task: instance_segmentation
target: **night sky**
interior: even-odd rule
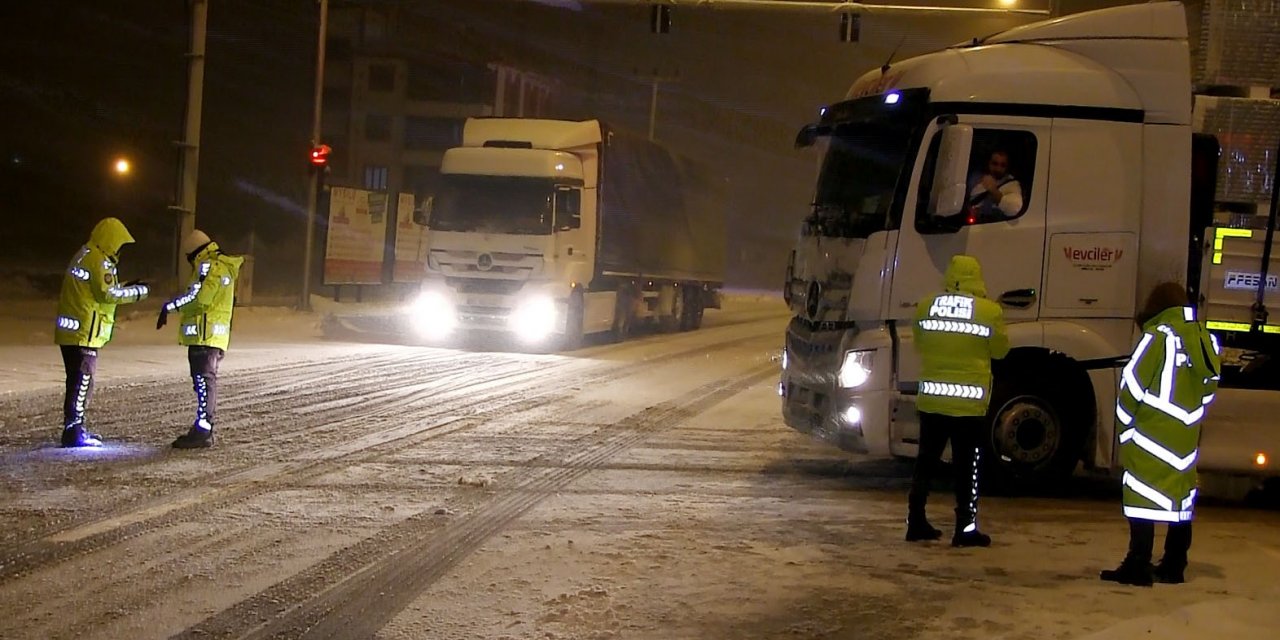
[[[816,160],[791,148],[795,130],[815,117],[819,106],[839,99],[856,76],[883,63],[897,47],[899,59],[1026,22],[1028,17],[863,16],[860,43],[839,42],[839,18],[833,15],[676,8],[670,34],[650,34],[647,7],[582,4],[582,10],[560,9],[525,0],[371,0],[370,5],[392,4],[438,21],[443,32],[467,39],[483,57],[510,62],[559,79],[558,117],[598,117],[641,132],[647,128],[650,91],[643,74],[679,75],[659,96],[657,138],[677,150],[720,167],[735,186],[730,239],[731,283],[775,290],[812,188]],[[186,90],[187,15],[181,0],[11,0],[0,4],[0,207],[4,225],[0,272],[52,281],[98,219],[109,214],[123,218],[140,242],[125,252],[125,276],[160,278],[167,272],[173,238],[173,216],[164,209],[173,202],[178,156],[172,142],[181,136]],[[259,289],[285,292],[297,280],[312,99],[317,6],[310,0],[210,0],[197,225],[234,252],[248,252],[250,233],[256,234]],[[124,181],[110,174],[111,160],[120,154],[132,158],[136,172]],[[1125,2],[1065,0],[1062,9],[1070,12]]]

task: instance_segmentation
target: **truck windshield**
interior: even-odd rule
[[[540,235],[552,234],[554,181],[548,178],[531,177],[469,175],[444,174],[442,178],[442,187],[435,199],[429,228],[440,231]]]
[[[805,229],[811,235],[864,238],[876,231],[885,229],[913,134],[907,127],[895,124],[878,124],[860,123],[838,126],[829,136],[818,180],[812,215],[806,220]]]

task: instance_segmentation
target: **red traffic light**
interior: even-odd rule
[[[327,165],[332,150],[329,145],[321,144],[310,151],[310,162],[313,166],[320,167]]]

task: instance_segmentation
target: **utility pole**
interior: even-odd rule
[[[656,123],[659,89],[660,84],[666,82],[675,82],[679,80],[679,74],[678,69],[675,73],[667,75],[661,75],[656,67],[652,74],[646,77],[651,84],[651,96],[648,125],[648,138],[651,142],[655,140]],[[640,75],[638,69],[635,75]]]
[[[176,202],[170,209],[178,213],[178,236],[174,245],[175,269],[174,274],[180,283],[187,277],[190,268],[180,250],[182,240],[195,229],[195,211],[196,207],[200,140],[207,15],[207,0],[190,0],[188,5],[191,16],[190,35],[190,50],[186,55],[189,67],[189,81],[183,140],[175,143],[180,149],[180,164]]]
[[[320,168],[312,167],[307,197],[304,254],[301,295],[298,309],[305,311],[310,311],[310,292],[314,229],[319,187]],[[321,143],[322,90],[323,92],[327,27],[328,0],[318,0],[319,8],[319,21],[312,129],[311,136],[311,148],[315,150]]]

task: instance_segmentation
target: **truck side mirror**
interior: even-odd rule
[[[946,217],[961,213],[967,201],[968,191],[967,185],[970,155],[974,134],[972,126],[960,124],[951,124],[942,129],[942,137],[939,147],[930,195],[928,212],[931,217]]]
[[[413,214],[413,221],[417,224],[423,226],[428,226],[430,221],[434,200],[434,196],[427,196],[420,206],[414,209]]]

